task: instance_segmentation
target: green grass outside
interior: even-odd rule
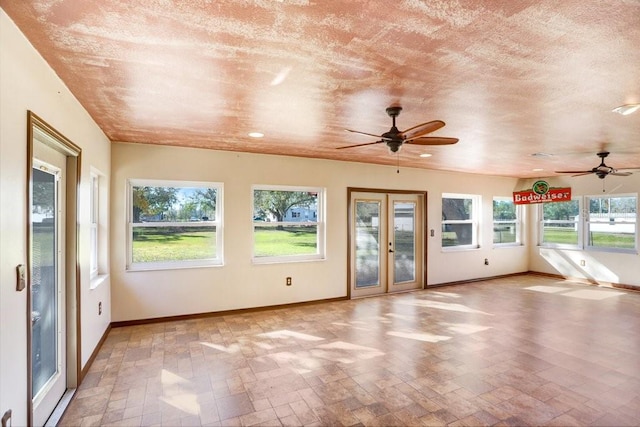
[[[312,255],[317,253],[316,226],[302,226],[298,227],[286,227],[282,229],[278,229],[275,227],[264,227],[256,229],[254,236],[254,248],[255,256],[260,257],[275,256],[298,255]]]
[[[215,257],[216,251],[216,233],[209,228],[194,227],[174,230],[169,232],[160,228],[140,228],[135,230],[133,245],[133,261],[137,263],[206,259]],[[259,257],[295,255],[309,255],[317,253],[316,230],[315,226],[302,226],[298,227],[286,227],[281,230],[271,227],[265,227],[255,230],[255,255]],[[594,232],[591,236],[591,245],[595,247],[633,249],[635,244],[634,234],[618,233],[600,233]],[[577,233],[572,229],[546,227],[544,239],[545,243],[558,244],[577,244]],[[409,233],[405,236],[400,232],[396,236],[396,250],[400,252],[412,251],[412,240]],[[455,244],[455,235],[445,237],[443,232],[443,243]]]
[[[591,246],[605,248],[632,249],[635,247],[635,236],[631,233],[617,233],[595,232],[590,232],[590,242],[586,242]],[[544,243],[559,244],[577,244],[578,240],[577,232],[573,228],[557,227],[545,227],[544,238]]]
[[[200,227],[165,229],[158,227],[150,227],[134,229],[133,246],[133,263],[193,260],[207,259],[216,257],[216,232],[210,228]]]
[[[33,266],[54,266],[54,260],[55,251],[54,240],[54,228],[52,224],[51,226],[38,226],[33,228],[32,237],[33,255]]]
[[[216,256],[216,232],[206,227],[190,227],[170,229],[164,229],[160,227],[142,227],[134,230],[133,247],[133,262],[138,263],[208,259]],[[304,226],[300,227],[289,227],[279,230],[274,227],[265,227],[255,232],[255,255],[260,257],[271,256],[300,255],[314,254],[317,252],[316,233],[316,226]]]
[[[631,233],[616,233],[592,232],[589,244],[593,247],[627,249],[633,249],[635,246],[635,236]],[[545,244],[557,244],[576,245],[578,242],[578,234],[573,228],[563,227],[545,227],[544,236],[543,240]],[[443,232],[442,235],[443,246],[452,246],[458,243],[455,232]]]

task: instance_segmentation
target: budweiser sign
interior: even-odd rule
[[[551,188],[546,181],[536,181],[530,190],[528,190],[513,192],[513,200],[515,204],[532,204],[539,203],[558,202],[571,201],[571,188]]]

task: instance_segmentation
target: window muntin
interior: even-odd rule
[[[324,189],[311,187],[265,186],[254,186],[253,191],[253,261],[257,263],[298,261],[307,260],[324,259],[324,222],[323,215]]]
[[[129,180],[129,208],[128,270],[165,269],[217,265],[222,265],[222,183],[173,181]]]
[[[587,248],[626,251],[635,252],[637,248],[637,195],[609,195],[607,196],[591,196],[585,198],[587,212],[585,228],[585,240]]]
[[[444,193],[442,199],[442,248],[458,248],[462,249],[479,247],[478,242],[478,218],[479,196],[473,195],[450,194]]]
[[[497,246],[504,245],[516,245],[521,243],[520,232],[521,228],[520,213],[520,207],[514,203],[512,198],[504,197],[493,197],[493,244]]]
[[[546,246],[576,248],[580,247],[581,243],[580,230],[581,232],[581,224],[579,220],[580,206],[580,199],[573,199],[565,202],[541,203],[539,207],[540,229],[540,245]]]

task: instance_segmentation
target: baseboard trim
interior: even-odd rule
[[[529,274],[542,276],[555,278],[559,280],[567,280],[580,283],[598,286],[614,288],[622,289],[630,291],[640,292],[640,286],[627,284],[608,282],[599,281],[591,279],[585,278],[581,278],[556,274],[541,272],[530,271]]]
[[[532,272],[519,272],[517,273],[512,273],[501,275],[492,276],[479,278],[470,279],[458,281],[441,283],[437,284],[427,285],[424,289],[429,289],[433,288],[449,286],[460,285],[491,280],[506,278],[510,277],[514,277],[526,275]]]
[[[80,378],[78,382],[78,388],[82,381],[88,372],[95,359],[97,356],[111,329],[111,324],[107,326],[107,327],[98,343],[94,349],[86,364],[82,369],[80,374]]]
[[[346,297],[341,297],[284,304],[228,310],[212,312],[201,313],[162,317],[123,321],[112,322],[110,326],[114,328],[166,322],[190,320],[239,314],[243,314],[271,310],[296,307],[319,304],[330,302],[341,301],[349,299]]]

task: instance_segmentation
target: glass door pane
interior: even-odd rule
[[[415,232],[416,204],[412,202],[394,202],[393,207],[394,265],[394,283],[412,282],[416,280],[415,245],[416,237]]]
[[[367,201],[357,200],[355,206],[355,287],[360,288],[380,286],[380,225],[381,203],[378,201]]]
[[[31,318],[32,324],[32,397],[37,396],[58,372],[59,361],[58,324],[58,249],[57,229],[58,225],[57,210],[57,184],[56,175],[34,168],[33,173],[32,234],[32,253],[31,274],[32,286],[31,290],[32,306]]]

